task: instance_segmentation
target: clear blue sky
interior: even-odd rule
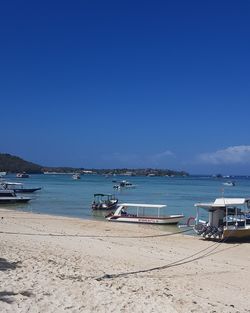
[[[249,0],[171,1],[108,1],[18,1],[4,0],[0,6],[0,84],[1,132],[0,152],[11,153],[40,164],[50,166],[65,166],[105,168],[110,167],[153,167],[185,170],[191,173],[211,173],[250,174],[250,4]]]

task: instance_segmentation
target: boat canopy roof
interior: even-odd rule
[[[98,193],[94,194],[94,197],[96,197],[101,196],[99,197],[108,196],[112,196],[112,194],[105,194]]]
[[[5,181],[1,182],[1,184],[8,185],[14,185],[19,186],[24,185],[22,183],[14,182],[8,182]]]
[[[224,208],[228,207],[229,206],[244,205],[244,204],[249,202],[250,200],[250,199],[242,198],[217,198],[214,202],[208,203],[197,203],[196,202],[195,207],[197,207],[209,210],[209,209]]]
[[[125,207],[135,207],[139,208],[137,207],[148,208],[162,208],[167,206],[165,205],[150,204],[146,204],[130,203],[124,203],[120,204],[120,206]]]

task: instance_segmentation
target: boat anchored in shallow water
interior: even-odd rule
[[[16,193],[32,193],[36,191],[41,190],[41,187],[33,188],[27,188],[21,183],[11,182],[7,182],[5,181],[0,183],[1,187],[5,190],[11,190],[15,192]]]
[[[95,210],[112,210],[116,209],[118,201],[118,200],[114,195],[110,194],[94,194],[94,199],[92,203],[92,209]]]
[[[109,214],[106,217],[107,220],[115,222],[127,222],[131,223],[154,224],[177,224],[180,220],[184,218],[184,214],[171,215],[163,216],[160,212],[161,209],[166,207],[166,205],[146,204],[124,203],[119,205],[116,211]],[[153,215],[145,214],[145,211],[153,211],[157,210],[157,214]]]
[[[21,203],[25,203],[31,200],[31,198],[27,197],[17,196],[13,190],[0,190],[0,204],[10,204]]]
[[[194,231],[199,235],[205,238],[214,239],[222,239],[222,240],[227,238],[232,239],[250,239],[250,199],[240,198],[217,198],[214,202],[210,203],[199,203],[195,204],[197,211],[195,221]],[[208,221],[200,221],[200,207],[208,212]]]

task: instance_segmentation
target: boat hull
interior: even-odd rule
[[[41,190],[41,188],[21,188],[19,189],[13,189],[15,193],[32,193],[36,191]]]
[[[223,232],[223,239],[229,238],[230,239],[250,239],[250,226],[249,228],[245,228],[229,229],[224,229]]]
[[[26,203],[32,199],[29,198],[19,198],[17,199],[13,198],[15,199],[8,198],[10,199],[5,198],[7,199],[0,199],[0,204],[11,204],[22,203]]]
[[[126,216],[116,216],[115,215],[107,217],[107,220],[114,222],[122,222],[131,223],[150,224],[156,224],[160,225],[171,224],[176,224],[185,216],[178,216],[162,218],[146,217],[136,217],[130,216],[132,217]]]

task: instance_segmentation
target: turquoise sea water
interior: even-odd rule
[[[80,180],[73,180],[71,175],[32,175],[26,179],[18,179],[13,175],[8,175],[5,179],[9,181],[22,182],[28,187],[42,187],[42,190],[31,194],[26,194],[32,198],[29,204],[15,205],[11,205],[10,209],[19,209],[32,212],[75,217],[86,219],[104,219],[105,212],[92,212],[91,205],[94,193],[115,193],[120,202],[151,203],[154,204],[167,204],[167,207],[163,213],[169,214],[180,213],[184,213],[186,219],[191,216],[195,215],[194,203],[214,201],[216,197],[221,197],[224,189],[224,197],[250,197],[250,178],[234,178],[236,186],[232,187],[224,186],[222,183],[229,180],[209,177],[184,177],[180,178],[176,177],[123,177],[125,176],[108,177],[96,175],[82,175]],[[112,180],[122,180],[125,179],[136,185],[136,189],[125,189],[114,192]],[[6,207],[6,204],[2,206]]]

